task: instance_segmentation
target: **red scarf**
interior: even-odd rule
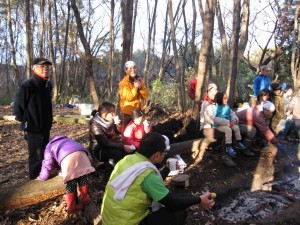
[[[205,101],[205,100],[211,103],[215,103],[215,101],[211,99],[210,99],[208,95],[205,96],[203,101]]]

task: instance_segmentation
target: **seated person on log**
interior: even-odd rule
[[[108,183],[103,198],[101,210],[102,224],[117,225],[123,224],[130,225],[147,225],[151,224],[160,225],[170,224],[175,225],[181,225],[185,224],[187,213],[186,209],[191,206],[199,204],[205,209],[212,207],[215,203],[211,197],[211,193],[208,192],[200,196],[188,195],[190,196],[182,196],[173,194],[168,190],[163,181],[170,170],[166,167],[160,173],[157,169],[155,165],[160,164],[165,157],[166,149],[165,138],[160,134],[156,132],[150,132],[142,138],[139,149],[134,154],[128,155],[123,159],[117,163]]]
[[[223,163],[229,167],[233,167],[236,166],[236,163],[232,161],[232,160],[228,153],[226,152],[225,143],[224,133],[218,130],[214,127],[211,125],[215,123],[221,124],[225,124],[228,120],[223,118],[216,118],[213,112],[213,109],[216,103],[215,100],[215,96],[218,91],[217,85],[213,83],[210,83],[207,88],[206,91],[206,95],[203,102],[201,106],[200,115],[200,131],[201,135],[205,137],[206,140],[210,143],[221,143],[222,147],[221,156],[222,163]]]
[[[232,133],[234,133],[236,143],[235,147],[241,151],[244,155],[249,156],[254,156],[254,153],[249,150],[243,145],[242,140],[242,139],[238,125],[238,118],[227,103],[228,101],[227,94],[222,92],[218,92],[215,96],[216,105],[214,106],[213,110],[215,117],[215,121],[219,121],[213,124],[214,127],[218,130],[224,133],[225,133],[225,145],[226,151],[230,156],[234,158],[236,157],[236,153],[234,149],[232,147]],[[227,120],[220,120],[216,118],[222,118]]]
[[[295,133],[297,139],[300,139],[300,103],[300,87],[299,85],[299,90],[297,94],[292,98],[287,107],[286,113],[290,119],[291,118],[293,121],[293,129]]]
[[[66,182],[66,195],[67,211],[69,214],[73,214],[77,213],[83,209],[84,205],[88,205],[91,201],[88,192],[88,183],[87,174],[94,172],[95,170],[91,165],[90,161],[88,157],[88,151],[82,145],[75,141],[63,135],[56,136],[47,144],[44,155],[44,159],[42,163],[42,168],[39,175],[37,179],[44,181],[48,179],[50,175],[53,164],[57,164],[61,168],[61,172],[64,184]],[[80,194],[80,201],[77,205],[77,185],[79,186]]]
[[[266,121],[266,118],[271,118],[273,115],[274,110],[275,112],[275,107],[273,103],[269,101],[265,101],[262,105],[257,105],[250,108],[242,110],[236,113],[236,114],[239,119],[239,125],[241,134],[244,136],[243,142],[247,148],[253,151],[259,151],[254,147],[252,142],[255,136],[258,128],[261,135],[262,135],[271,143],[277,146],[278,150],[283,151],[286,149],[279,139],[278,140],[270,129]]]
[[[277,137],[278,138],[284,140],[290,132],[292,130],[292,126],[293,122],[291,119],[287,119],[284,110],[285,99],[282,95],[281,86],[278,82],[275,82],[271,84],[272,90],[272,101],[275,106],[275,111],[273,116],[271,119],[270,128],[271,126],[272,131],[276,133]]]
[[[135,109],[133,112],[133,118],[126,127],[124,132],[123,135],[124,140],[126,145],[132,145],[136,148],[135,149],[139,148],[139,145],[142,138],[145,134],[150,132],[151,128],[148,121],[146,120],[145,119],[143,111],[139,109]]]
[[[106,181],[107,182],[115,164],[127,154],[132,152],[130,146],[123,143],[121,132],[121,120],[114,121],[115,113],[115,105],[108,102],[104,102],[99,106],[98,110],[94,110],[92,113],[93,117],[90,122],[89,135],[89,140],[90,142],[89,147],[92,157],[95,161],[100,161],[105,162],[105,169],[103,181],[105,185]]]

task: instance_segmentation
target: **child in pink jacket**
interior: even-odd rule
[[[151,128],[147,120],[144,119],[144,115],[142,111],[139,109],[135,109],[133,112],[133,118],[126,127],[123,133],[125,144],[135,146],[135,148],[139,148],[139,145],[142,138],[145,134],[150,132]]]

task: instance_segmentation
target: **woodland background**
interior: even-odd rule
[[[53,62],[51,80],[54,84],[53,103],[65,103],[72,97],[78,97],[81,101],[93,103],[97,106],[102,100],[118,102],[117,90],[119,81],[124,75],[123,64],[128,60],[133,60],[137,63],[139,71],[150,91],[150,99],[183,112],[189,108],[190,104],[186,94],[188,83],[198,70],[196,102],[203,98],[203,91],[208,82],[216,82],[222,91],[226,91],[229,96],[230,104],[246,101],[252,92],[251,86],[254,77],[258,72],[261,65],[268,64],[272,69],[272,80],[291,83],[296,89],[300,84],[299,70],[300,48],[299,17],[299,0],[262,0],[258,1],[244,0],[223,1],[219,0],[167,0],[163,1],[153,0],[114,0],[108,1],[76,0],[0,0],[0,86],[0,103],[5,104],[12,102],[16,92],[22,81],[31,76],[30,67],[34,57],[46,57]]]

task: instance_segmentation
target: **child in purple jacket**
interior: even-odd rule
[[[61,172],[63,179],[64,183],[66,183],[66,201],[68,209],[67,210],[69,214],[73,214],[77,213],[83,209],[83,205],[90,204],[91,200],[88,194],[87,175],[88,174],[95,171],[95,170],[91,165],[90,161],[88,157],[88,152],[82,145],[75,141],[63,135],[56,136],[47,144],[44,155],[44,159],[42,163],[42,168],[39,175],[38,180],[44,181],[48,179],[53,165],[56,163],[61,168]],[[77,184],[79,185],[80,195],[80,204],[76,204],[77,194]]]

